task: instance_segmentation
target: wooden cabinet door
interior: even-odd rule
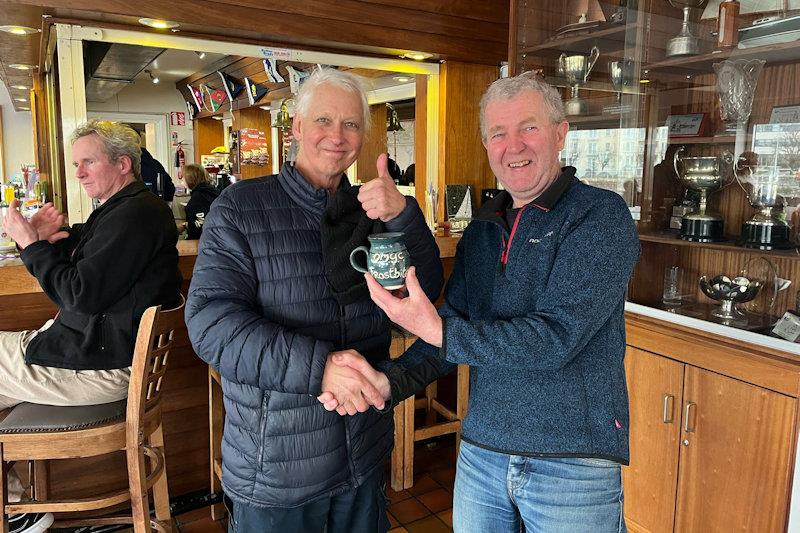
[[[733,379],[687,365],[685,374],[678,495],[675,532],[705,533],[738,531],[767,532],[784,532],[787,511],[792,457],[793,423],[796,405],[792,398]]]
[[[673,532],[679,451],[681,395],[683,380],[684,364],[628,346],[625,359],[630,409],[630,466],[623,468],[624,500],[625,517],[630,531],[657,533]]]

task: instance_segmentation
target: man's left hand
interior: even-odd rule
[[[394,219],[406,208],[406,199],[397,188],[388,171],[388,154],[383,153],[378,157],[377,164],[378,176],[360,187],[358,199],[368,217],[374,220],[379,219],[384,222]]]
[[[16,243],[19,248],[23,249],[34,242],[39,240],[38,232],[34,226],[27,220],[23,216],[19,211],[20,201],[15,199],[11,202],[3,221],[3,226],[5,231]]]
[[[391,321],[407,330],[433,346],[442,347],[443,323],[434,306],[429,300],[420,285],[415,273],[415,267],[411,267],[408,271],[406,277],[406,286],[408,290],[408,297],[400,299],[385,289],[369,274],[365,274],[370,295],[375,304],[383,310]]]

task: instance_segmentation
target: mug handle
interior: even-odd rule
[[[352,267],[356,270],[363,273],[369,272],[366,267],[362,267],[356,263],[354,256],[358,252],[362,251],[368,255],[370,250],[365,246],[359,246],[353,250],[350,254],[350,258],[349,259]]]

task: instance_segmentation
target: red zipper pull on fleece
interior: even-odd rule
[[[501,255],[501,261],[504,267],[507,263],[511,246],[518,227],[519,221],[523,211],[528,205],[521,207],[516,216],[514,223],[512,227],[509,239],[507,243],[506,243],[504,238],[503,241],[504,250]]]

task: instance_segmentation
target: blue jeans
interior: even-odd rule
[[[472,445],[462,440],[457,465],[454,493],[453,524],[455,533],[519,533],[523,523],[526,533],[622,533],[626,531],[623,515],[623,496],[620,464],[603,459],[527,457],[496,452]]]

